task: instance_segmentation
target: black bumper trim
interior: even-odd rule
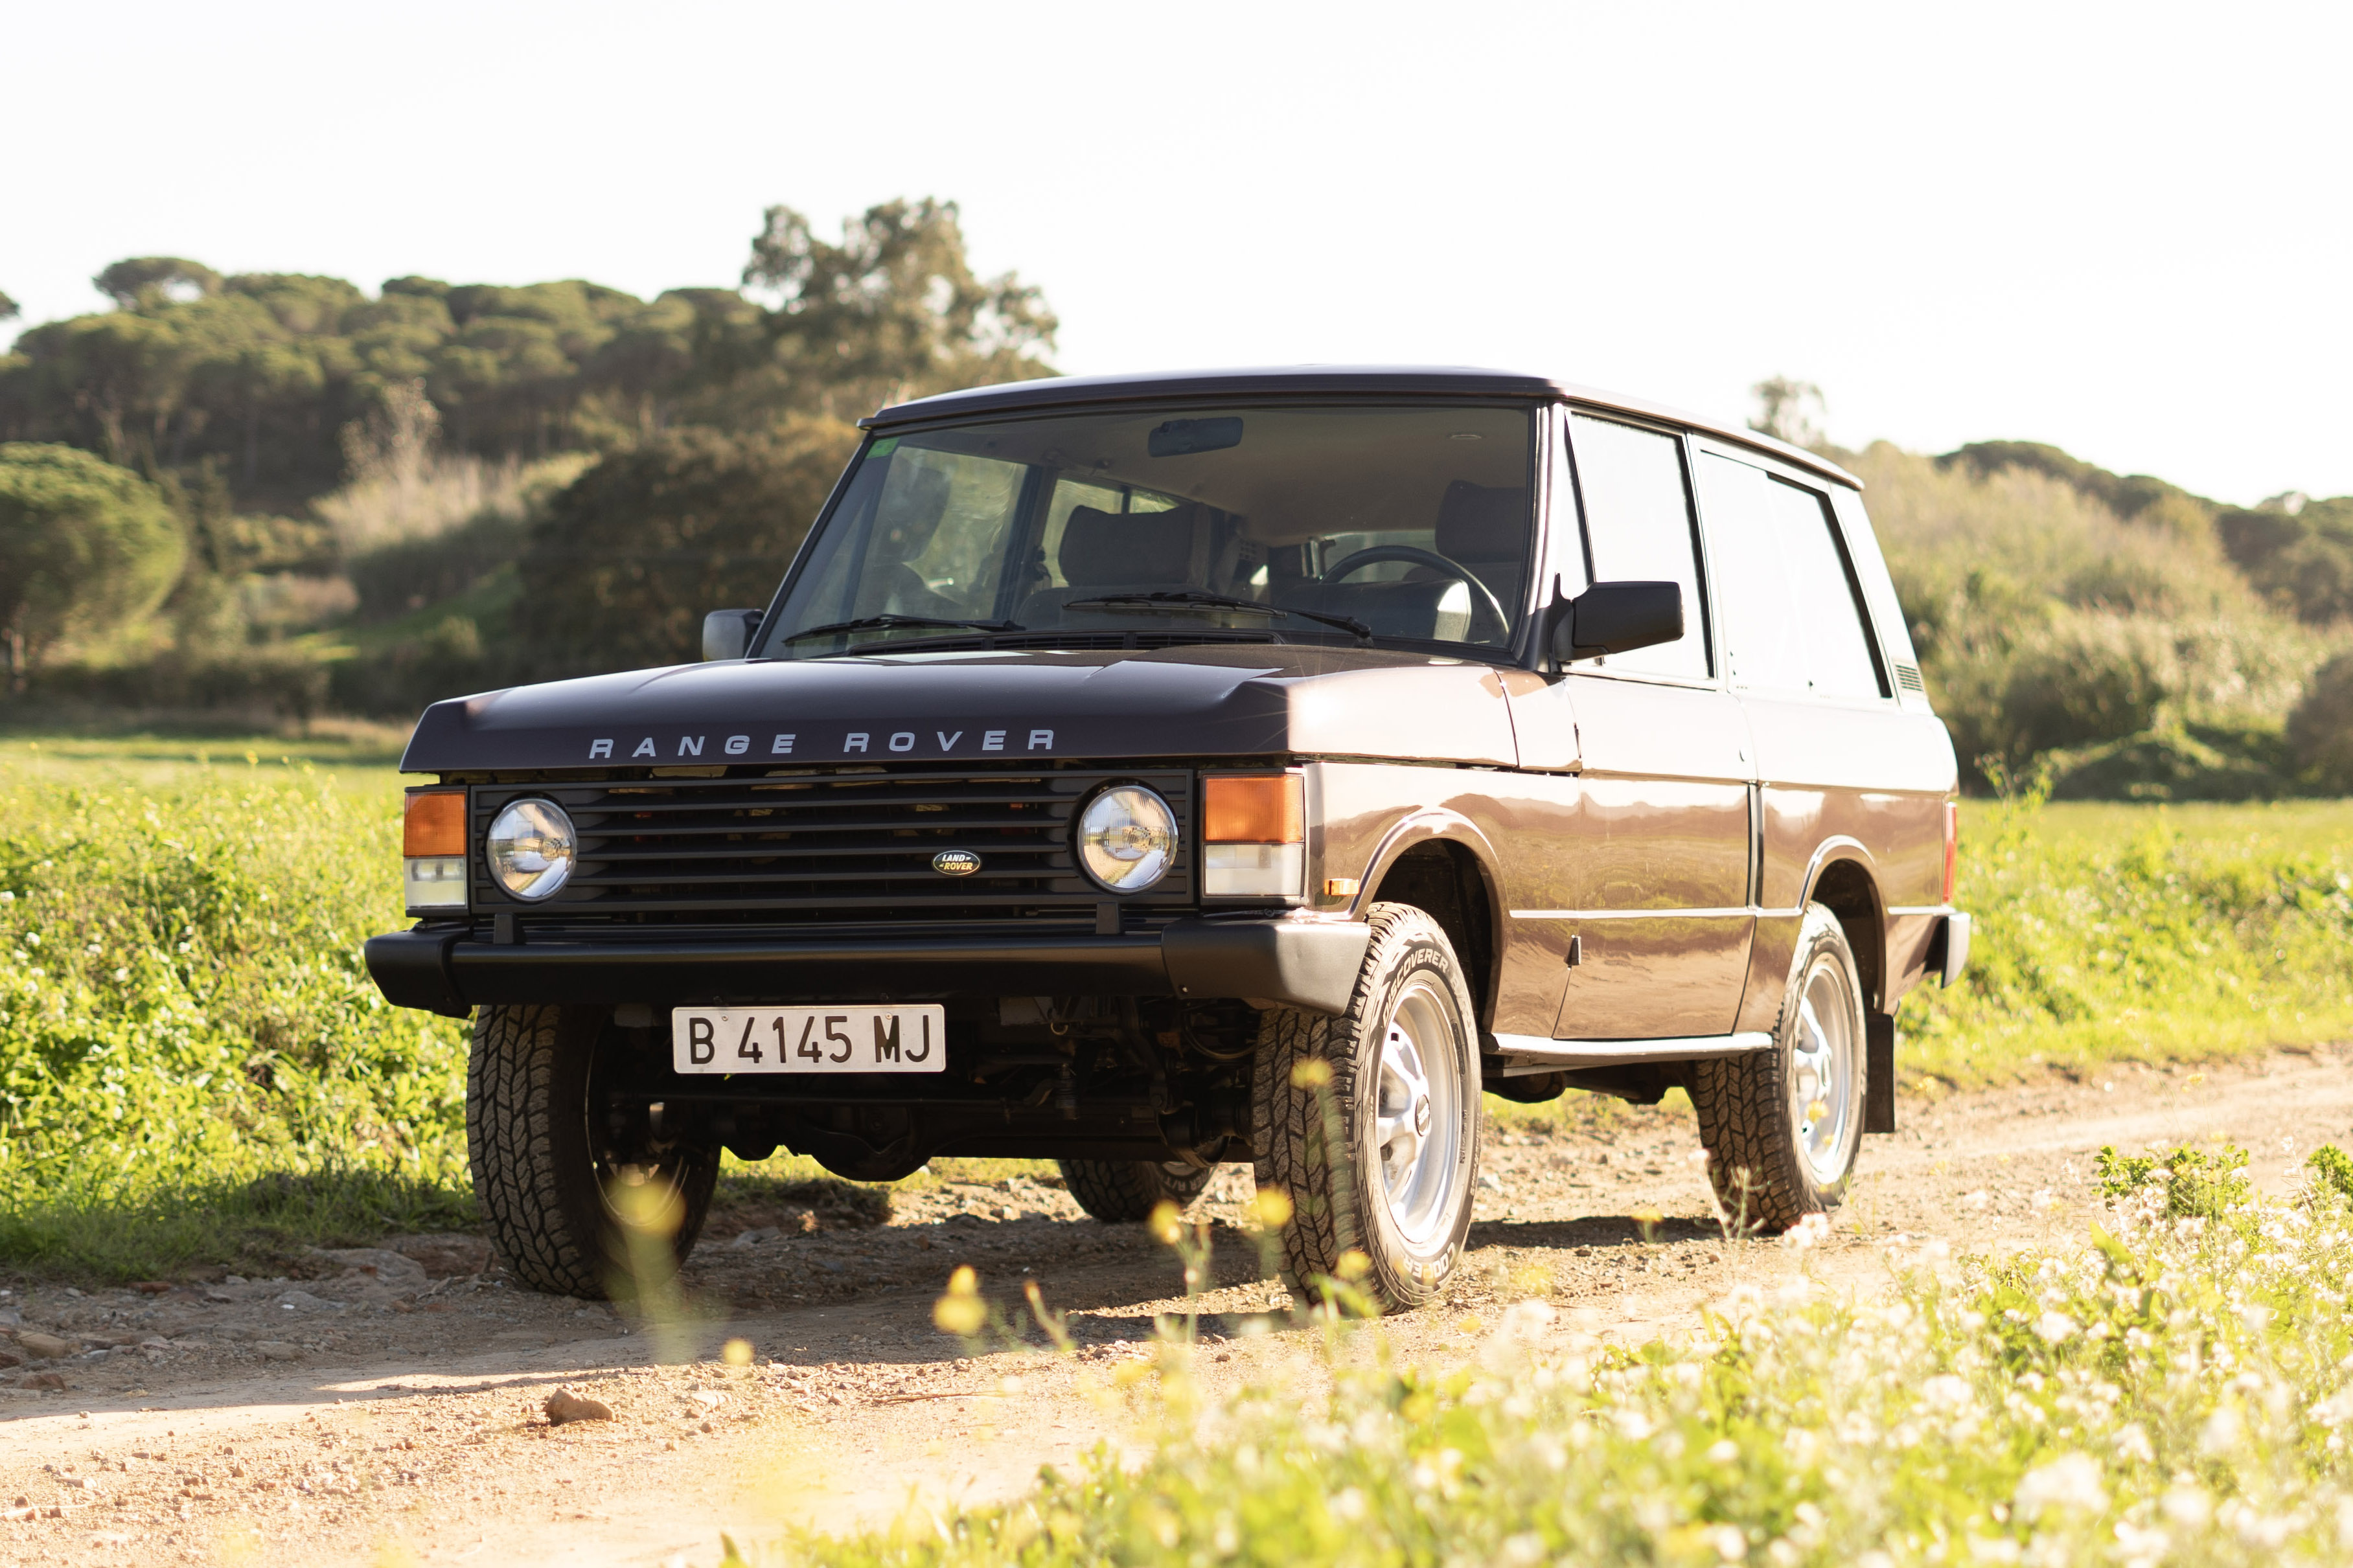
[[[1239,997],[1335,1013],[1346,1006],[1369,940],[1369,926],[1357,922],[1187,919],[1153,934],[959,935],[879,939],[702,938],[668,942],[537,939],[505,946],[445,931],[415,930],[375,936],[365,943],[366,966],[392,1004],[458,1017],[484,1004],[643,1002],[661,1005],[719,998],[774,1001],[1051,994],[1180,995],[1204,999]]]

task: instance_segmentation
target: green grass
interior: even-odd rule
[[[1909,1079],[1970,1085],[2011,1079],[2041,1070],[2082,1071],[2111,1060],[2198,1060],[2353,1036],[2353,802],[2324,801],[2248,805],[1972,805],[1964,811],[1957,902],[1978,917],[1968,973],[1949,991],[1928,984],[1905,1004],[1900,1063]]]
[[[364,936],[397,926],[397,793],[386,769],[323,771],[308,763],[179,760],[129,740],[60,759],[53,742],[0,752],[0,1257],[55,1270],[121,1279],[202,1262],[266,1264],[314,1244],[466,1221],[472,1211],[464,1174],[462,1026],[385,1005],[360,963]]]
[[[1508,1310],[1470,1366],[1431,1369],[1396,1362],[1374,1328],[1324,1315],[1326,1361],[1315,1377],[1263,1381],[1215,1403],[1202,1397],[1181,1331],[1166,1336],[1156,1367],[1127,1369],[1146,1445],[1141,1456],[1102,1446],[1071,1475],[1048,1468],[1028,1496],[858,1535],[730,1544],[724,1562],[876,1568],[1204,1564],[1510,1564],[1834,1565],[2341,1562],[2353,1542],[2353,1314],[2337,1286],[2353,1266],[2353,1217],[2330,1168],[2289,1200],[2267,1200],[2198,1173],[2234,1168],[2231,1152],[2158,1161],[2113,1181],[2111,1212],[2084,1244],[1962,1263],[1941,1280],[1929,1258],[1875,1301],[1841,1301],[1822,1289],[1740,1287],[1697,1334],[1629,1349],[1535,1353],[1526,1342],[1551,1309],[1533,1302]]]
[[[138,734],[80,740],[0,736],[0,1259],[64,1274],[119,1279],[299,1259],[302,1247],[472,1220],[462,1134],[463,1025],[384,1005],[361,966],[363,939],[404,922],[396,894],[397,736],[348,731],[301,740]],[[2353,933],[2353,803],[2244,806],[1971,806],[1965,814],[1960,900],[1980,916],[1969,975],[1953,991],[1923,990],[1905,1006],[1904,1063],[1909,1078],[1967,1085],[2126,1058],[2200,1058],[2353,1035],[2348,936]],[[1549,1107],[1489,1106],[1508,1123],[1610,1117],[1615,1103],[1573,1095]],[[728,1163],[729,1192],[820,1174],[813,1162],[782,1155],[754,1167]],[[911,1183],[998,1177],[1035,1163],[943,1160]]]

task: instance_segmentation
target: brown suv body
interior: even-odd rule
[[[1257,1012],[1347,1006],[1377,904],[1414,905],[1444,930],[1472,994],[1482,1087],[1521,1100],[1580,1087],[1650,1100],[1704,1062],[1770,1046],[1810,905],[1836,914],[1869,1017],[1868,1129],[1892,1126],[1894,1018],[1907,990],[1965,962],[1968,922],[1948,902],[1955,755],[1927,698],[1855,480],[1819,456],[1640,402],[1503,372],[1369,369],[1050,381],[935,397],[876,415],[862,461],[941,429],[974,451],[1043,416],[1155,417],[1154,453],[1224,443],[1259,439],[1301,410],[1473,409],[1492,424],[1455,434],[1462,462],[1506,465],[1448,483],[1428,545],[1366,549],[1384,581],[1365,585],[1304,572],[1293,598],[1333,626],[1418,604],[1419,631],[1478,626],[1441,568],[1468,560],[1509,624],[1479,645],[1268,626],[1264,616],[1031,634],[1007,618],[944,625],[945,577],[919,589],[937,627],[799,658],[781,637],[858,495],[847,479],[765,617],[743,614],[754,656],[521,689],[436,704],[420,721],[403,765],[466,790],[464,898],[367,945],[370,968],[392,1002],[459,1015],[478,1005],[556,1005],[595,1013],[607,1043],[641,1051],[608,1109],[758,1155],[780,1142],[857,1176],[893,1176],[939,1152],[1199,1162],[1249,1155],[1247,1065]],[[945,1005],[950,1071],[939,1078],[681,1079],[663,1069],[660,1022],[676,1006],[901,999]],[[1261,772],[1303,780],[1304,876],[1288,892],[1218,895],[1205,879],[1204,779]],[[1020,614],[1083,610],[1082,593],[1193,527],[1212,553],[1213,491],[1060,510],[1059,544]],[[1148,890],[1117,895],[1081,873],[1073,817],[1110,781],[1137,781],[1165,798],[1176,822],[1170,867]],[[544,902],[513,897],[484,867],[484,834],[502,807],[527,795],[560,805],[581,835],[571,882]],[[1679,583],[1683,636],[1652,649],[1590,656],[1568,629],[1580,590],[1630,576]],[[1113,1042],[1109,1076],[1056,1068],[1072,1028]],[[1127,528],[1111,567],[1091,567],[1082,529]],[[1241,568],[1306,548],[1234,535]],[[1526,429],[1525,457],[1492,454],[1513,420]]]

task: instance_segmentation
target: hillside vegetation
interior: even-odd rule
[[[1993,443],[1931,459],[1883,444],[1841,457],[1862,479],[1931,689],[1965,766],[1979,784],[2025,784],[2040,773],[2058,797],[2239,799],[2353,790],[2341,738],[2353,714],[2353,663],[2338,658],[2352,644],[2339,608],[2264,591],[2254,570],[2271,562],[2231,542],[2249,536],[2248,518],[2276,519],[2285,538],[2302,514],[2222,509],[2152,480],[2122,479],[2044,447]]]
[[[855,419],[887,401],[1045,373],[1056,323],[1034,289],[972,272],[954,204],[889,202],[846,224],[836,244],[783,206],[767,212],[737,288],[670,289],[650,301],[577,279],[511,288],[398,277],[372,295],[343,279],[280,274],[223,275],[185,258],[132,258],[96,278],[116,309],[30,328],[0,360],[0,585],[33,581],[37,594],[0,594],[0,644],[16,718],[103,723],[128,711],[217,711],[231,724],[341,712],[407,719],[431,699],[529,679],[694,657],[702,609],[765,600],[852,447]],[[101,470],[122,511],[169,512],[174,526],[121,562],[73,562],[78,575],[39,571],[100,514],[36,481],[71,460]]]
[[[578,279],[511,287],[396,277],[372,294],[335,278],[217,272],[185,258],[131,258],[95,278],[115,309],[31,328],[0,361],[0,651],[10,672],[0,722],[103,725],[138,712],[303,724],[326,712],[401,721],[437,698],[552,677],[694,658],[705,609],[765,602],[856,440],[853,420],[886,401],[1045,373],[1057,323],[1035,289],[972,272],[954,205],[899,201],[869,210],[829,243],[786,207],[767,212],[737,287],[669,289],[649,301]],[[2003,440],[1931,458],[1881,445],[1835,455],[1863,476],[1935,698],[1952,726],[1968,784],[1987,792],[2044,782],[2058,798],[2246,799],[2353,789],[2353,498],[2223,507],[2151,477],[2113,475],[2044,445]],[[1801,384],[1776,379],[1757,388],[1762,426],[1823,448]]]

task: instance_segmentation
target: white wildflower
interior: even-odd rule
[[[1720,1439],[1707,1449],[1706,1457],[1713,1462],[1721,1465],[1734,1464],[1741,1457],[1737,1446],[1728,1439]]]
[[[2051,1510],[2073,1510],[2095,1513],[2106,1506],[2108,1497],[2101,1483],[2103,1473],[2099,1462],[2088,1455],[2072,1452],[2026,1472],[2012,1499],[2019,1513],[2030,1521]]]
[[[2229,1405],[2218,1406],[2204,1424],[2200,1434],[2200,1451],[2210,1456],[2225,1455],[2238,1447],[2242,1436],[2243,1424],[2236,1407]]]
[[[2045,1311],[2034,1325],[2037,1335],[2046,1342],[2054,1345],[2063,1343],[2078,1332],[2079,1325],[2066,1314],[2054,1310]]]
[[[2179,1527],[2193,1531],[2202,1530],[2211,1522],[2214,1505],[2210,1495],[2200,1488],[2178,1486],[2166,1492],[2160,1500],[2160,1508],[2167,1518]],[[2348,1544],[2353,1544],[2353,1533],[2348,1533]]]
[[[1745,1534],[1737,1526],[1723,1524],[1715,1527],[1708,1532],[1710,1542],[1725,1563],[1743,1562],[1747,1557],[1748,1544]]]
[[[1827,1239],[1830,1234],[1830,1223],[1826,1215],[1815,1211],[1806,1215],[1781,1237],[1783,1244],[1796,1250],[1807,1249]]]
[[[1542,1537],[1532,1531],[1518,1533],[1502,1542],[1498,1556],[1500,1563],[1524,1568],[1544,1562],[1545,1545]]]
[[[2150,1568],[2162,1560],[2170,1543],[2168,1536],[2162,1531],[2139,1527],[2120,1520],[2115,1526],[2115,1534],[2126,1558],[2127,1568]]]
[[[2117,1431],[2114,1438],[2114,1447],[2119,1458],[2130,1459],[2145,1464],[2153,1463],[2155,1456],[2152,1446],[2145,1429],[2137,1423],[2129,1423]]]
[[[1957,1411],[1973,1404],[1971,1385],[1964,1379],[1950,1373],[1929,1377],[1921,1386],[1920,1392],[1924,1400],[1932,1405]]]

